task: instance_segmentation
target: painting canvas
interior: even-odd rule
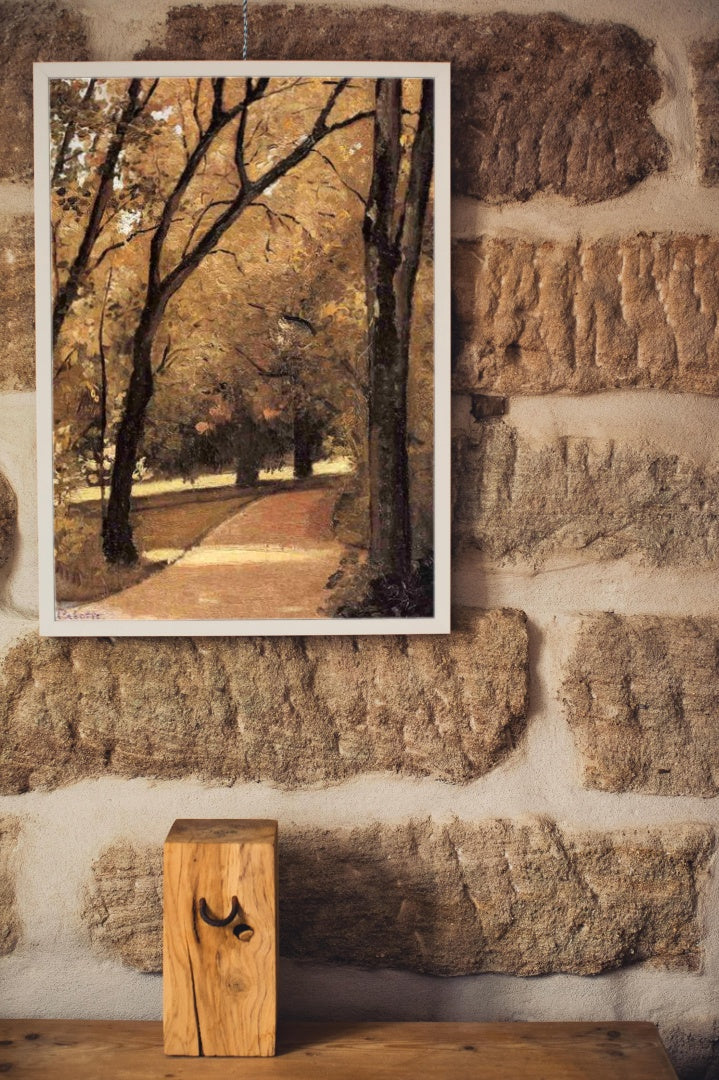
[[[449,631],[449,72],[448,65],[245,63],[41,64],[35,70],[37,328],[41,633],[55,635],[440,633]]]

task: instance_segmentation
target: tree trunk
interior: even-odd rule
[[[252,462],[248,462],[244,460],[240,460],[237,465],[235,480],[235,486],[240,488],[251,487],[257,484],[259,477],[259,470],[256,464]]]
[[[386,290],[382,281],[383,274],[376,274],[378,304],[370,335],[370,351],[374,361],[370,375],[369,429],[370,543],[370,562],[377,571],[383,574],[406,577],[411,567],[411,532],[409,498],[409,469],[407,445],[407,383],[408,373],[407,354],[401,347],[395,316],[394,296]]]
[[[376,86],[376,111],[374,123],[374,168],[363,229],[365,244],[365,265],[368,317],[369,372],[369,421],[370,563],[378,574],[406,577],[411,567],[411,532],[409,506],[409,474],[407,444],[407,355],[400,338],[394,282],[398,259],[394,237],[395,202],[401,155],[401,80],[379,79]]]
[[[433,81],[424,80],[419,119],[412,145],[407,187],[402,204],[398,206],[401,154],[402,80],[379,79],[376,90],[373,172],[363,229],[368,317],[369,383],[368,419],[369,423],[370,563],[377,573],[407,579],[412,568],[412,546],[407,435],[407,401],[413,297],[432,172],[433,146]]]
[[[315,447],[314,428],[306,412],[300,409],[296,409],[294,414],[293,423],[294,464],[293,470],[295,479],[303,479],[311,476],[313,471],[313,455]]]
[[[237,426],[236,449],[236,466],[235,485],[242,488],[251,487],[257,484],[259,480],[259,473],[262,455],[260,446],[258,444],[258,436],[256,425],[248,414],[239,419]]]
[[[133,369],[128,388],[122,420],[117,433],[109,497],[103,532],[103,549],[106,560],[111,563],[129,565],[137,561],[138,555],[133,541],[130,514],[133,477],[143,433],[147,408],[153,393],[153,373],[151,360],[154,338],[162,313],[154,304],[146,307],[136,333],[133,345]]]
[[[101,520],[104,528],[104,524],[106,516],[106,483],[104,459],[107,430],[107,405],[108,393],[107,360],[104,344],[104,325],[108,299],[110,291],[113,272],[111,268],[107,278],[105,291],[99,324],[98,341],[98,351],[100,367],[100,378],[99,397],[100,401],[99,432],[98,471],[100,486]]]

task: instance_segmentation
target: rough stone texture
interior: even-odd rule
[[[487,772],[510,752],[524,728],[527,692],[527,639],[524,613],[512,611],[466,612],[457,613],[451,636],[284,639],[54,640],[28,636],[15,645],[5,659],[0,676],[0,790],[8,793],[53,786],[103,774],[173,778],[195,774],[207,781],[268,780],[288,787],[337,781],[363,772],[386,771],[465,782]]]
[[[719,1080],[719,1023],[713,1019],[706,1018],[703,1023],[694,1024],[686,1020],[681,1028],[672,1028],[660,1027],[661,1037],[680,1080]]]
[[[32,64],[39,61],[88,60],[83,19],[70,6],[64,7],[56,3],[2,3],[0,26],[0,179],[23,181],[32,179],[33,155]]]
[[[697,155],[700,180],[707,186],[716,186],[719,182],[719,38],[696,43],[691,50],[694,79],[694,100],[697,129]]]
[[[633,790],[662,795],[716,795],[719,791],[719,620],[640,616],[623,617],[604,613],[586,622],[580,631],[574,653],[569,661],[564,690],[568,718],[582,761],[585,784],[608,791]]]
[[[19,939],[20,932],[19,919],[16,907],[14,866],[16,845],[19,832],[19,824],[16,818],[8,817],[0,817],[0,955],[7,955],[13,951]]]
[[[588,392],[627,387],[656,388],[711,394],[719,393],[719,237],[659,234],[572,243],[537,242],[526,239],[492,238],[455,244],[453,272],[459,352],[454,379],[456,389],[504,394],[541,394],[556,391]]]
[[[269,5],[256,7],[251,20],[249,54],[252,59],[411,60],[452,61],[454,187],[459,192],[491,201],[524,200],[541,191],[560,193],[580,202],[596,201],[621,194],[654,171],[666,168],[668,147],[649,119],[648,110],[661,96],[661,80],[651,64],[652,45],[626,26],[608,23],[582,24],[556,14],[475,16],[396,9],[389,7],[342,11],[332,7]],[[237,5],[220,5],[207,9],[192,4],[169,11],[165,45],[150,48],[145,55],[170,59],[220,59],[241,57],[242,22]]]
[[[16,533],[17,519],[17,497],[5,476],[0,472],[0,568],[4,566],[12,556]]]
[[[537,568],[551,557],[582,554],[586,559],[601,560],[634,556],[640,563],[653,566],[699,566],[704,568],[719,565],[719,469],[698,467],[689,460],[663,453],[647,445],[564,436],[536,445],[520,438],[512,428],[500,420],[478,423],[472,433],[461,440],[456,456],[455,536],[459,544],[474,545],[495,562],[529,561]]]
[[[148,846],[137,846],[121,841],[105,849],[93,864],[91,883],[86,892],[82,918],[89,925],[92,941],[129,966],[144,972],[162,971],[162,851]]]
[[[501,972],[529,975],[557,972],[594,973],[645,960],[662,967],[696,970],[701,960],[697,905],[714,839],[709,828],[691,826],[609,833],[564,831],[547,819],[439,824],[426,820],[395,826],[379,824],[350,831],[288,831],[280,825],[280,922],[282,955],[300,960],[374,968],[400,968],[443,976]],[[84,913],[94,942],[104,951],[147,972],[161,967],[160,852],[121,844],[104,851],[94,865]]]
[[[0,392],[22,390],[34,387],[35,381],[34,331],[34,289],[33,218],[29,214],[17,217],[0,217],[0,263],[3,285],[0,295],[0,324],[3,334],[0,344]]]

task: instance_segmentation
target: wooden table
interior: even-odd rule
[[[500,1080],[658,1080],[677,1080],[654,1026],[648,1023],[292,1023],[280,1025],[278,1056],[271,1059],[165,1058],[160,1022],[66,1021],[0,1021],[0,1077],[52,1080],[251,1080],[356,1080],[367,1078],[374,1080]]]

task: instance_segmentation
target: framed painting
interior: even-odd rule
[[[446,633],[450,628],[450,307],[449,66],[440,63],[180,63],[35,64],[35,156],[40,574],[40,633],[53,636]]]

